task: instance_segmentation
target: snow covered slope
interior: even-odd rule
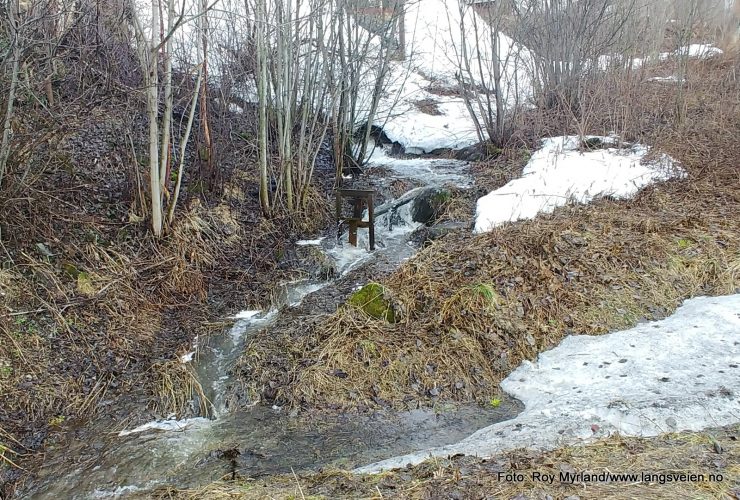
[[[381,127],[390,139],[403,145],[408,153],[427,153],[439,148],[460,149],[480,141],[471,115],[462,98],[454,93],[459,89],[456,75],[460,74],[464,54],[473,59],[471,74],[464,76],[469,86],[490,91],[496,87],[493,77],[493,53],[488,24],[468,5],[461,11],[457,0],[426,0],[408,4],[405,19],[406,61],[393,63],[386,94],[382,100],[375,124]],[[532,95],[528,67],[530,52],[503,34],[499,34],[499,41],[502,72],[501,87],[504,98],[509,106],[525,101]],[[435,113],[431,114],[415,104],[424,101],[437,103]],[[464,35],[461,25],[465,27]]]
[[[373,472],[418,463],[432,456],[463,454],[487,457],[502,451],[518,448],[551,449],[570,444],[589,441],[616,433],[627,436],[654,436],[662,433],[686,430],[698,431],[710,427],[729,425],[740,421],[740,295],[709,298],[703,297],[688,300],[670,317],[661,321],[642,324],[632,329],[601,336],[570,336],[554,349],[541,354],[535,363],[525,362],[502,382],[502,389],[525,403],[525,410],[516,418],[484,428],[457,444],[390,459],[361,468],[358,472]]]
[[[581,151],[582,140],[577,135],[543,139],[541,148],[533,154],[524,169],[521,177],[479,199],[477,203],[475,231],[479,233],[487,231],[505,222],[534,218],[539,213],[550,213],[557,207],[571,202],[587,203],[599,196],[611,196],[617,198],[628,198],[633,196],[642,188],[652,183],[683,175],[682,171],[675,165],[670,157],[662,155],[650,163],[642,163],[650,149],[639,144],[626,148],[617,148],[617,138],[588,136],[586,141],[600,141],[607,148]]]

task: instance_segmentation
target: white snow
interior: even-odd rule
[[[296,245],[301,246],[315,246],[320,245],[322,241],[325,238],[321,238],[310,240],[300,240],[296,241]]]
[[[690,44],[689,46],[680,48],[674,52],[674,55],[678,56],[686,54],[690,57],[704,59],[723,54],[722,50],[710,44]]]
[[[624,436],[651,436],[684,430],[697,431],[711,427],[731,425],[740,421],[740,294],[721,297],[702,297],[688,300],[670,317],[660,321],[642,324],[628,330],[600,336],[570,336],[555,348],[540,355],[535,363],[525,361],[501,383],[502,389],[525,404],[525,410],[514,419],[483,428],[459,443],[386,460],[358,469],[359,473],[371,473],[421,462],[430,457],[462,454],[489,457],[500,452],[522,447],[544,450],[591,441],[617,433]]]
[[[580,152],[581,137],[577,136],[562,136],[542,140],[542,148],[535,152],[524,169],[521,177],[479,199],[477,203],[475,233],[485,232],[503,223],[532,218],[541,213],[551,213],[555,208],[571,202],[587,203],[597,197],[610,196],[622,199],[632,197],[642,188],[652,183],[683,175],[682,171],[675,165],[670,157],[661,154],[652,164],[643,164],[643,160],[649,151],[647,147],[637,144],[625,149],[617,147],[618,140],[613,137],[586,136],[587,139],[598,139],[615,147]]]
[[[196,351],[192,351],[187,353],[180,356],[180,362],[184,364],[184,363],[188,363],[192,361],[196,353]]]
[[[674,74],[666,77],[655,76],[657,77],[652,77],[647,80],[648,82],[667,83],[678,83],[679,81],[678,76],[677,78]],[[680,79],[681,83],[683,83],[686,81],[684,79]]]
[[[153,421],[141,425],[133,429],[120,431],[118,435],[120,437],[124,437],[130,435],[152,430],[169,431],[183,431],[190,427],[205,424],[211,422],[209,419],[201,417],[177,420],[173,419]]]
[[[251,319],[258,315],[262,313],[262,311],[260,310],[243,310],[236,314],[232,319],[245,320]]]
[[[460,149],[481,141],[464,100],[457,95],[444,95],[458,90],[457,74],[461,74],[461,58],[464,51],[471,57],[481,57],[482,66],[474,66],[472,74],[465,77],[468,85],[492,90],[496,85],[493,78],[493,58],[488,24],[469,6],[464,6],[462,14],[457,0],[426,0],[408,4],[405,19],[407,54],[406,61],[392,63],[385,93],[379,104],[379,109],[374,124],[382,128],[390,140],[402,144],[408,154],[428,153],[441,148]],[[524,102],[531,96],[531,86],[526,68],[530,58],[529,52],[504,34],[499,34],[499,45],[502,70],[501,88],[507,105]],[[435,115],[423,111],[416,105],[420,101],[436,102]],[[461,20],[466,29],[464,38],[461,29]],[[430,92],[430,86],[445,92]]]

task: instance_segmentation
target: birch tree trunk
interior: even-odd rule
[[[152,228],[156,237],[161,237],[163,229],[161,184],[160,179],[159,162],[158,97],[158,57],[159,39],[157,35],[159,26],[159,8],[157,0],[151,0],[152,12],[150,42],[148,54],[147,83],[147,113],[149,121],[149,145],[150,189],[152,208]]]
[[[270,203],[268,185],[268,172],[267,165],[268,161],[267,134],[267,81],[266,32],[266,24],[267,18],[265,0],[258,0],[256,12],[257,17],[256,22],[257,79],[258,101],[258,160],[260,172],[260,183],[259,194],[262,211],[265,216],[270,216]]]

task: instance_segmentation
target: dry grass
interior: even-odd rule
[[[569,447],[543,453],[521,450],[503,454],[484,460],[461,456],[445,459],[433,459],[419,465],[376,475],[353,475],[344,471],[333,471],[279,476],[263,480],[217,482],[200,489],[159,491],[158,498],[196,499],[250,499],[327,498],[388,498],[411,499],[462,498],[544,498],[563,499],[573,495],[582,499],[668,499],[685,498],[708,499],[736,499],[740,480],[740,444],[738,440],[738,427],[734,426],[700,433],[671,434],[654,438],[626,438],[615,436],[589,445]],[[570,484],[560,481],[560,472],[639,474],[636,481]],[[703,474],[704,481],[666,483],[641,481],[641,473],[656,474]],[[498,477],[499,472],[521,474],[524,480],[516,482]],[[535,473],[555,475],[553,485],[532,478]],[[709,474],[722,474],[722,481],[709,481]]]
[[[124,191],[109,191],[91,178],[85,190],[60,187],[60,191],[44,192],[29,188],[29,196],[20,201],[9,196],[0,197],[0,209],[4,213],[0,254],[5,266],[0,272],[0,420],[4,430],[0,436],[0,462],[33,467],[33,454],[44,441],[35,437],[64,427],[71,419],[92,417],[111,406],[98,406],[99,401],[149,397],[140,406],[145,413],[147,405],[159,415],[189,415],[194,394],[204,401],[202,390],[189,367],[179,362],[178,355],[195,337],[223,331],[224,325],[208,326],[225,310],[268,305],[274,281],[290,271],[276,270],[279,258],[277,251],[303,228],[324,223],[329,203],[312,187],[305,216],[250,223],[258,218],[254,199],[237,196],[236,192],[247,192],[256,184],[253,178],[234,177],[222,202],[209,205],[193,197],[181,206],[173,226],[161,241],[153,241],[145,221],[128,219],[129,202]],[[20,444],[30,434],[33,444],[27,449]],[[14,475],[0,471],[0,483]],[[118,211],[121,218],[111,221],[108,214]],[[75,173],[86,175],[85,166],[75,167]],[[60,175],[51,166],[48,176]]]
[[[439,103],[433,99],[424,99],[418,100],[414,102],[415,107],[421,112],[428,115],[434,116],[438,116],[443,114],[439,107]]]
[[[348,306],[292,332],[273,332],[256,338],[241,361],[249,393],[284,404],[330,407],[359,407],[391,404],[399,408],[438,398],[456,400],[488,400],[498,392],[498,384],[518,363],[554,346],[568,333],[600,334],[629,327],[639,321],[665,317],[689,296],[733,294],[740,285],[740,172],[740,153],[733,143],[740,128],[739,82],[727,78],[725,61],[706,62],[702,78],[693,82],[686,97],[691,123],[670,128],[653,121],[653,141],[643,129],[639,135],[680,161],[689,177],[650,188],[629,201],[601,200],[587,206],[570,206],[531,221],[504,226],[478,237],[462,230],[430,245],[382,283],[401,312],[399,322],[392,324],[368,318],[359,310]],[[513,154],[506,155],[499,181],[504,181],[511,171]],[[670,95],[654,97],[670,101]]]

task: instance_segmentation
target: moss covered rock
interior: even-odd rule
[[[445,189],[432,187],[425,190],[415,199],[412,208],[411,213],[413,221],[428,225],[434,224],[440,215],[444,206],[451,199],[451,193]]]
[[[348,303],[359,308],[364,312],[370,316],[377,319],[383,319],[391,323],[395,323],[396,319],[396,312],[394,306],[387,296],[385,288],[381,285],[377,283],[369,283],[356,292],[349,298]]]

